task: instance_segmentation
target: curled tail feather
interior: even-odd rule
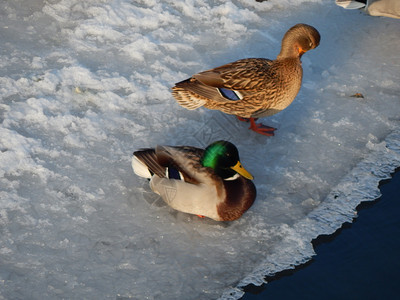
[[[161,166],[159,162],[156,154],[155,149],[150,148],[144,149],[137,151],[133,152],[132,162],[132,166],[134,173],[141,177],[147,178],[149,179],[155,174],[161,177],[165,177],[165,167]]]

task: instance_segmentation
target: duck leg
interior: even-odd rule
[[[276,128],[264,125],[261,123],[256,123],[254,122],[258,119],[256,118],[244,118],[237,116],[237,117],[240,121],[249,122],[250,120],[250,125],[249,129],[250,129],[260,134],[267,136],[274,136],[274,132],[276,129]]]

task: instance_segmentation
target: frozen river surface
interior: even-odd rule
[[[251,0],[220,1],[216,0],[155,1],[125,0],[102,1],[54,0],[0,1],[0,299],[193,299],[238,298],[242,293],[239,287],[249,283],[261,284],[263,276],[289,268],[308,260],[314,253],[310,240],[321,234],[331,233],[355,216],[355,207],[362,201],[373,200],[379,196],[378,183],[400,165],[400,22],[394,19],[370,17],[358,11],[346,11],[327,0],[303,1],[272,0],[261,3]],[[204,109],[189,111],[180,107],[170,94],[170,86],[194,73],[245,57],[277,57],[283,33],[296,23],[307,23],[317,28],[322,36],[321,45],[303,56],[304,81],[301,91],[290,108],[262,122],[277,128],[276,137],[268,138],[251,132],[232,116]],[[255,204],[240,220],[228,223],[220,223],[173,211],[151,192],[146,181],[134,175],[130,165],[131,154],[136,149],[157,144],[204,146],[217,139],[227,139],[237,145],[244,165],[255,177],[258,194]],[[365,98],[350,97],[360,92]]]

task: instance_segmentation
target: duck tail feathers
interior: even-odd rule
[[[141,177],[150,179],[152,176],[151,172],[150,171],[146,165],[142,162],[135,156],[133,156],[132,159],[132,167],[135,174]]]
[[[196,94],[186,88],[190,83],[190,79],[183,81],[176,84],[172,89],[172,94],[178,103],[180,105],[185,108],[189,110],[193,110],[198,108],[206,104],[206,100],[201,98]]]
[[[165,177],[165,168],[160,165],[154,149],[142,149],[144,150],[134,151],[132,159],[132,167],[135,174],[141,177],[147,178],[149,179],[155,174],[161,177]]]

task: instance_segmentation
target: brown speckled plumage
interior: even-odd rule
[[[281,50],[275,61],[262,58],[253,58],[243,59],[206,71],[195,74],[190,78],[176,84],[172,89],[172,94],[180,105],[188,109],[195,109],[202,106],[210,109],[214,109],[243,118],[258,118],[272,115],[288,107],[296,96],[301,86],[302,77],[301,56],[309,50],[313,49],[319,45],[320,35],[314,27],[304,24],[297,24],[288,30],[282,40]],[[237,94],[239,99],[233,100],[223,95],[221,88],[233,91]],[[259,132],[256,128],[251,129]]]

